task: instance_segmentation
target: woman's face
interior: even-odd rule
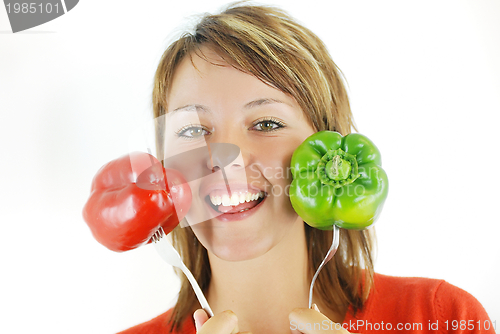
[[[201,49],[210,62],[195,55],[185,57],[176,70],[168,97],[168,108],[166,132],[166,157],[185,152],[195,152],[188,165],[190,170],[198,170],[203,177],[190,182],[194,202],[186,217],[195,234],[208,251],[222,259],[234,261],[255,258],[265,253],[279,243],[294,224],[304,224],[293,209],[288,197],[288,189],[291,179],[289,168],[292,153],[306,138],[315,132],[295,99],[264,83],[252,75],[246,74],[228,65],[215,53],[206,47]],[[238,158],[221,169],[219,155],[232,155],[236,146],[240,149]],[[208,155],[197,154],[206,147]],[[236,193],[236,202],[228,203]],[[216,143],[228,143],[233,145],[225,145]]]

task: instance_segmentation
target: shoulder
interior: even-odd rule
[[[382,321],[394,323],[421,323],[424,329],[432,323],[438,323],[444,326],[447,320],[450,327],[452,321],[474,321],[477,327],[477,321],[490,321],[486,312],[477,299],[467,292],[441,279],[436,279],[417,277],[400,277],[384,275],[376,273],[374,277],[374,283],[372,289],[363,309],[355,319],[367,319],[373,322]]]
[[[461,306],[469,311],[483,309],[481,305],[476,298],[464,290],[441,279],[437,279],[418,277],[400,277],[384,275],[376,273],[374,277],[373,296],[377,301],[395,305],[406,304],[411,301],[415,307],[421,306],[430,307],[438,314],[442,313],[451,308],[456,309]]]
[[[384,275],[375,273],[373,285],[368,299],[365,304],[364,311],[371,316],[377,316],[381,315],[386,316],[387,310],[398,310],[398,315],[405,310],[412,314],[424,313],[435,313],[434,306],[436,297],[442,285],[447,283],[443,280],[417,277],[400,277]]]
[[[436,293],[434,300],[435,308],[437,314],[440,319],[452,321],[464,321],[469,322],[474,321],[477,327],[477,321],[482,321],[483,323],[486,321],[491,322],[491,321],[486,311],[479,301],[474,296],[460,288],[444,281],[440,286]]]
[[[441,279],[435,279],[419,277],[401,277],[384,275],[375,273],[371,296],[378,301],[383,301],[384,303],[397,305],[406,304],[410,301],[420,304],[432,304],[444,284],[453,287],[445,281]]]
[[[169,309],[168,311],[148,321],[135,326],[125,330],[116,334],[195,334],[195,329],[193,321],[190,319],[186,319],[180,331],[171,331],[170,320],[173,309]]]

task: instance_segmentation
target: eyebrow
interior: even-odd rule
[[[255,107],[267,104],[278,103],[285,103],[282,101],[277,99],[269,98],[262,98],[264,99],[260,99],[252,101],[248,103],[244,106],[245,109],[249,109]]]
[[[184,111],[189,112],[204,112],[211,113],[211,109],[207,107],[202,105],[196,104],[189,104],[191,105],[187,105],[179,107],[173,110],[172,112]],[[263,99],[258,99],[250,102],[244,105],[244,109],[249,109],[263,105],[275,103],[286,103],[282,101],[277,99],[269,98],[261,98]]]
[[[192,105],[187,105],[180,107],[177,108],[172,111],[173,112],[171,113],[180,111],[193,112],[200,112],[198,111],[206,112],[210,113],[211,112],[209,108],[205,106],[197,104],[190,104]]]

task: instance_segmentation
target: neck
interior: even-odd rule
[[[239,330],[244,331],[250,331],[255,334],[276,333],[290,333],[288,314],[296,307],[307,307],[309,287],[307,251],[305,233],[302,221],[298,220],[291,228],[282,241],[263,255],[253,259],[242,261],[224,261],[209,252],[210,265],[212,272],[207,298],[215,314],[229,309],[237,314],[239,321]]]

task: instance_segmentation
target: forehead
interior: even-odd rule
[[[290,104],[297,105],[294,98],[263,82],[258,78],[252,75],[239,70],[227,63],[224,59],[211,49],[207,47],[201,47],[199,52],[186,55],[175,70],[168,95],[168,105],[170,112],[181,104],[196,103],[246,103],[255,98],[267,98],[281,100]]]
[[[197,51],[186,55],[180,62],[175,70],[172,82],[172,87],[181,84],[185,84],[187,80],[193,83],[199,83],[205,79],[210,79],[216,76],[221,72],[227,73],[235,69],[230,65],[220,56],[211,49],[203,46]]]

